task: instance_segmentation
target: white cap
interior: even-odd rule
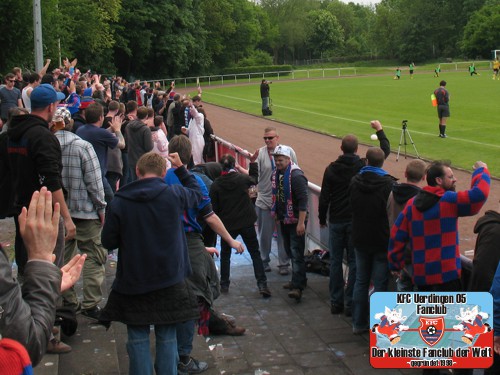
[[[285,157],[291,158],[292,150],[289,146],[283,145],[278,145],[274,150],[272,153],[273,156],[280,156],[278,155],[287,156]]]
[[[63,119],[66,124],[68,124],[71,120],[72,119],[70,111],[66,108],[61,106],[57,108],[53,116],[53,119],[59,118]]]

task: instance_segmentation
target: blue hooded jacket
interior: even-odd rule
[[[102,233],[102,245],[108,249],[119,248],[116,277],[112,289],[119,293],[133,295],[142,294],[172,286],[184,280],[191,272],[184,229],[180,217],[184,211],[198,206],[203,199],[196,178],[181,166],[174,171],[183,185],[169,186],[160,177],[140,179],[125,186],[118,191],[110,205]]]

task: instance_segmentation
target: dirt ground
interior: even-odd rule
[[[340,153],[340,139],[334,135],[328,135],[302,129],[276,121],[271,118],[250,115],[205,103],[204,106],[216,135],[242,148],[252,152],[264,145],[262,137],[266,127],[274,126],[278,129],[281,144],[290,145],[295,150],[300,165],[310,182],[320,186],[325,168],[330,162],[335,160]],[[459,222],[460,241],[462,253],[470,255],[469,250],[473,249],[476,237],[473,231],[474,224],[481,215],[488,209],[499,210],[500,186],[499,180],[492,180],[490,196],[481,213],[473,217],[461,218]],[[384,168],[395,177],[403,179],[406,166],[411,159],[405,159],[404,154],[400,154],[399,161],[396,161],[396,153],[393,152],[385,162]],[[9,252],[13,247],[15,229],[12,219],[0,220],[0,242]],[[364,156],[368,145],[377,145],[378,143],[370,140],[370,136],[373,132],[368,122],[364,134],[357,134],[361,142],[367,143],[360,146],[358,153]],[[459,190],[467,189],[470,185],[471,171],[453,170],[458,180],[457,186]],[[391,148],[396,151],[399,140],[391,139]],[[436,137],[436,142],[446,141]],[[493,156],[491,160],[483,160],[487,163],[493,162]],[[413,152],[411,144],[408,149]],[[452,154],[449,159],[453,159]]]
[[[280,136],[280,143],[291,146],[296,152],[299,164],[304,171],[310,182],[320,186],[326,166],[340,155],[340,138],[333,135],[328,135],[302,129],[276,121],[270,117],[254,116],[204,103],[204,107],[216,135],[251,152],[265,145],[262,138],[265,127],[276,126]],[[474,225],[478,218],[482,216],[486,210],[499,210],[500,186],[499,180],[494,179],[492,183],[489,199],[479,214],[473,217],[461,218],[459,222],[459,229],[461,249],[463,254],[470,255],[469,250],[474,249],[476,235],[472,232]],[[398,161],[396,161],[396,152],[392,152],[383,166],[389,173],[398,178],[404,180],[404,171],[411,158],[405,159],[403,149]],[[365,155],[368,146],[378,145],[377,141],[370,141],[370,135],[374,133],[369,123],[366,123],[366,132],[356,134],[362,144],[358,151],[359,155]],[[470,171],[453,170],[457,180],[457,190],[463,190],[469,188],[471,179],[472,163]],[[391,149],[397,151],[399,139],[391,139]],[[494,163],[493,155],[491,160],[482,160],[487,163]],[[413,152],[413,148],[410,144],[406,150]],[[436,142],[447,141],[440,139],[436,136]],[[453,162],[453,154],[449,157]]]

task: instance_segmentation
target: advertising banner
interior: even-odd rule
[[[493,363],[493,304],[491,294],[486,292],[381,292],[372,294],[370,301],[370,363],[375,368],[419,368],[423,369],[446,368],[489,368]]]

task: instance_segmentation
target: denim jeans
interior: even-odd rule
[[[401,272],[401,276],[396,280],[396,290],[399,292],[412,292],[416,291],[416,287],[414,285],[412,280],[413,270],[413,265],[411,264],[406,264],[404,268]]]
[[[105,200],[108,205],[110,204],[114,197],[114,194],[110,184],[105,176],[103,176],[102,179],[104,192],[105,196]]]
[[[184,356],[189,356],[193,348],[193,342],[195,327],[195,320],[189,320],[189,321],[178,323],[175,325],[177,341],[177,348],[179,357]]]
[[[259,288],[267,287],[267,278],[265,274],[263,263],[259,249],[259,245],[256,234],[255,227],[251,225],[251,227],[244,228],[237,230],[230,230],[228,231],[232,238],[236,238],[240,235],[251,257],[253,265],[254,273]],[[221,242],[221,257],[220,261],[221,269],[221,285],[229,286],[230,282],[230,261],[232,249],[230,247],[223,239]]]
[[[303,290],[305,287],[307,282],[305,260],[304,261],[305,241],[305,235],[299,236],[297,235],[296,230],[297,224],[285,224],[280,221],[280,229],[283,236],[284,246],[288,256],[290,257],[292,265],[292,279],[291,281],[292,289],[298,289]]]
[[[330,276],[329,283],[330,301],[332,305],[345,306],[348,308],[352,308],[352,299],[356,275],[356,257],[351,239],[351,221],[339,223],[329,223],[329,239],[330,261]],[[346,289],[344,293],[343,261],[344,257],[344,249],[347,253],[347,258],[349,270]]]
[[[120,180],[119,186],[120,188],[124,186],[130,182],[129,162],[128,161],[128,152],[123,152],[122,150],[122,160],[123,164],[122,171],[122,176]]]
[[[116,193],[117,186],[117,182],[120,180],[121,176],[121,175],[115,172],[110,172],[109,170],[106,174],[106,178],[114,194]]]
[[[150,349],[150,325],[127,325],[128,340],[126,345],[129,358],[129,374],[134,375],[153,374],[153,368],[152,357]],[[156,340],[156,353],[154,365],[154,370],[157,375],[177,375],[177,368],[178,358],[176,336],[176,328],[174,324],[169,325],[155,325],[154,328]]]
[[[262,100],[262,109],[265,109],[269,107],[269,97],[263,97]]]
[[[360,330],[369,329],[369,291],[370,281],[373,281],[374,289],[375,292],[387,291],[389,270],[388,269],[387,250],[382,251],[378,248],[355,248],[356,260],[356,280],[353,295],[353,328]]]

